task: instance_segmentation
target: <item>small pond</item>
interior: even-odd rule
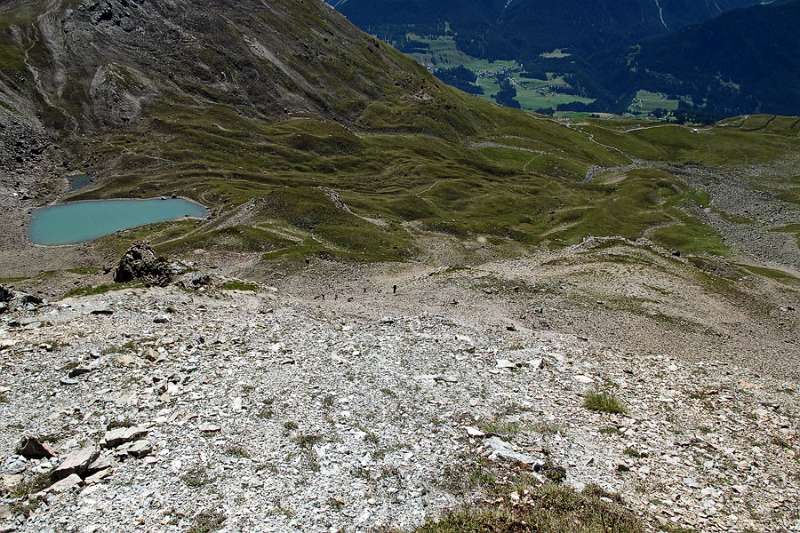
[[[134,199],[86,201],[59,204],[36,210],[33,214],[29,230],[30,239],[37,245],[65,245],[86,242],[124,230],[151,224],[177,220],[187,217],[196,218],[206,218],[210,212],[203,206],[188,200],[177,198],[167,199],[135,200]]]
[[[92,176],[85,174],[74,174],[66,177],[69,185],[68,192],[75,192],[86,187],[94,182]]]

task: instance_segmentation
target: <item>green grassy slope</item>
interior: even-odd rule
[[[17,80],[20,94],[35,93],[41,118],[52,127],[74,122],[79,136],[64,128],[59,130],[82,169],[99,177],[100,186],[75,198],[180,194],[202,201],[216,212],[210,223],[148,228],[134,232],[136,237],[150,237],[166,249],[220,248],[260,252],[270,259],[319,254],[359,260],[402,260],[418,256],[420,236],[434,233],[466,240],[481,240],[513,251],[525,246],[574,244],[589,235],[649,236],[666,244],[698,252],[727,253],[719,237],[687,213],[686,207],[697,205],[699,196],[677,177],[655,169],[622,170],[623,178],[611,182],[585,181],[590,169],[624,167],[636,159],[734,167],[769,162],[796,151],[800,140],[790,119],[771,120],[767,126],[754,128],[754,117],[701,130],[628,121],[591,121],[571,125],[501,107],[446,87],[410,58],[363,34],[321,3],[280,0],[268,11],[252,0],[227,4],[210,13],[200,13],[206,2],[194,0],[175,13],[167,5],[141,12],[135,8],[119,11],[115,0],[107,21],[80,7],[47,24],[70,26],[66,43],[57,46],[45,40],[26,3],[5,14],[16,22],[1,30],[3,42],[15,52],[44,46],[45,52],[22,58],[40,71],[40,87],[33,86],[31,76]],[[128,23],[119,13],[129,13],[150,32],[178,22],[190,40],[148,44],[118,27]],[[116,101],[138,100],[138,113],[119,117]],[[0,74],[11,86],[11,61],[0,65]],[[57,58],[63,68],[60,78],[52,64]],[[97,82],[105,67],[107,82]],[[95,44],[85,51],[87,35]]]

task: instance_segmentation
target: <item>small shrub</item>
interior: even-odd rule
[[[223,513],[216,511],[201,511],[195,518],[192,526],[189,528],[188,533],[209,533],[220,530],[222,528],[227,517]]]
[[[13,488],[10,495],[15,498],[22,499],[42,491],[52,485],[53,481],[51,477],[48,473],[43,473],[24,480]]]
[[[643,458],[648,457],[648,454],[643,452],[639,452],[639,451],[633,448],[629,447],[627,447],[623,452],[625,455],[634,458]]]
[[[210,483],[211,479],[208,475],[206,467],[202,465],[196,465],[188,470],[181,478],[184,483],[189,487],[196,488],[204,486]]]
[[[297,437],[296,441],[300,447],[309,450],[311,449],[322,440],[322,436],[311,434],[302,434]]]
[[[251,456],[248,450],[242,446],[236,445],[229,445],[225,447],[224,452],[227,456],[233,457],[244,458],[250,458]]]
[[[602,412],[616,414],[624,414],[627,412],[623,404],[613,394],[602,392],[594,392],[586,394],[583,405],[587,409],[597,412]]]

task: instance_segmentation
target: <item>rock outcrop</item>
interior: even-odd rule
[[[159,257],[150,245],[144,242],[137,242],[123,256],[114,274],[114,280],[118,283],[126,283],[134,281],[142,281],[149,285],[164,286],[168,285],[173,279],[174,270],[166,259]]]

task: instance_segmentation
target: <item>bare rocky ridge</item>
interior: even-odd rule
[[[3,525],[21,531],[146,530],[183,531],[199,521],[213,521],[228,530],[353,531],[388,526],[408,529],[462,503],[482,501],[487,487],[464,482],[481,463],[525,470],[542,480],[563,468],[564,482],[577,488],[593,482],[618,495],[655,531],[661,522],[707,531],[794,531],[800,527],[795,505],[800,497],[798,462],[798,399],[796,381],[775,370],[755,371],[714,350],[694,359],[650,344],[571,333],[569,323],[559,322],[551,293],[531,289],[548,287],[547,273],[521,261],[462,271],[336,272],[336,265],[315,263],[304,276],[255,293],[167,288],[127,290],[47,305],[5,316],[0,327],[1,454],[6,492],[0,508]],[[596,413],[582,406],[587,392],[608,391],[622,402],[627,414]],[[55,451],[55,458],[24,459],[17,448],[22,437],[36,437]],[[642,338],[668,333],[669,324],[655,318],[639,322]],[[561,271],[563,285],[572,291],[589,290],[578,274]],[[664,286],[670,279],[654,268],[646,283]],[[761,346],[767,331],[736,342]],[[663,312],[682,299],[667,297],[654,308]],[[530,272],[535,278],[508,283],[512,273]],[[530,320],[519,315],[520,298],[528,301]],[[686,285],[687,293],[713,301],[713,296]],[[784,344],[784,356],[797,357],[797,345]],[[592,248],[559,252],[561,261]],[[68,460],[75,464],[60,474],[52,474]],[[593,253],[620,253],[625,248],[606,248]],[[707,341],[717,336],[710,331],[694,340]],[[787,306],[781,319],[796,320]]]

